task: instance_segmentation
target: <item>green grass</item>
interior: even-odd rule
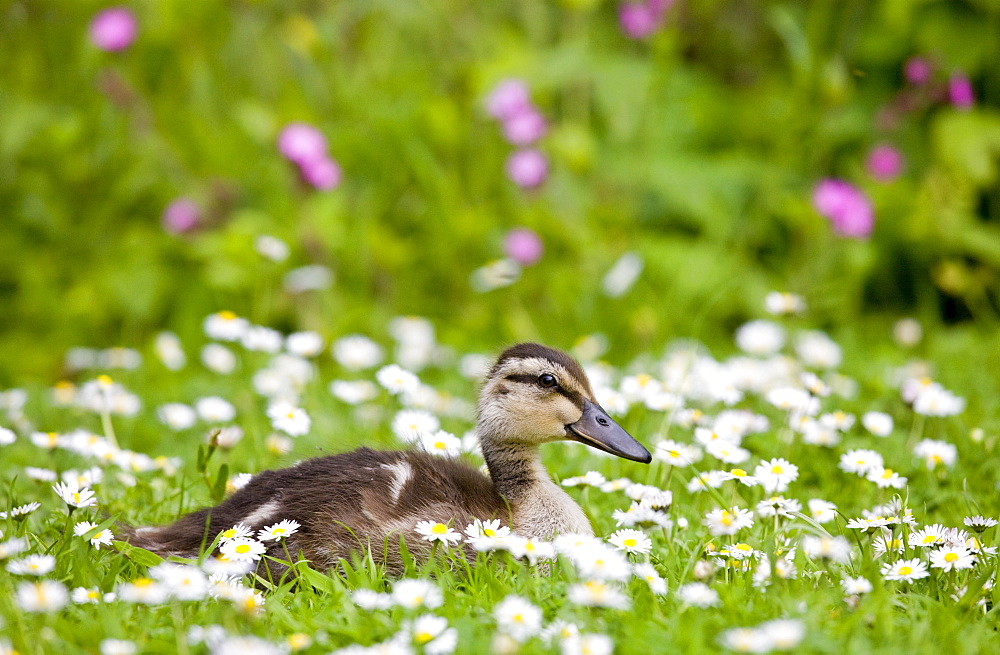
[[[314,330],[328,343],[349,333],[362,333],[389,347],[392,316],[423,315],[434,325],[441,360],[419,372],[427,385],[471,404],[477,383],[459,374],[459,357],[530,339],[566,349],[587,345],[613,365],[613,382],[642,371],[657,377],[671,343],[696,338],[721,361],[738,354],[731,335],[745,321],[762,316],[761,298],[774,288],[804,295],[810,311],[783,321],[788,330],[823,329],[844,348],[841,372],[859,384],[856,397],[824,399],[822,411],[886,411],[896,421],[892,436],[876,439],[855,424],[832,449],[808,444],[785,428],[784,415],[751,393],[738,405],[770,419],[768,431],[745,438],[751,461],[781,456],[800,467],[788,496],[836,502],[842,516],[822,528],[850,538],[855,557],[849,565],[810,560],[797,548],[797,577],[755,588],[751,573],[723,569],[707,580],[722,598],[718,608],[685,607],[677,595],[713,541],[702,523],[705,513],[722,506],[753,507],[764,492],[727,482],[717,493],[688,494],[692,470],[603,458],[579,444],[548,445],[544,462],[559,480],[593,470],[674,491],[671,519],[688,521],[687,529],[651,530],[651,561],[670,589],[658,598],[639,579],[623,584],[630,610],[585,608],[567,600],[580,575],[565,557],[545,574],[500,552],[453,568],[446,559],[407,572],[434,581],[446,599],[434,612],[457,630],[459,652],[486,652],[497,634],[494,606],[513,592],[541,607],[546,624],[559,619],[613,639],[617,652],[718,652],[725,631],[784,617],[803,621],[802,652],[998,652],[996,590],[976,585],[997,572],[996,557],[984,557],[973,571],[933,574],[912,584],[883,582],[867,536],[845,530],[846,520],[900,495],[920,524],[960,525],[967,514],[1000,517],[995,466],[1000,422],[998,322],[1000,82],[997,3],[676,0],[660,30],[641,42],[622,35],[617,0],[464,2],[460,0],[305,2],[128,1],[140,24],[137,42],[121,53],[98,52],[87,40],[88,23],[105,2],[11,1],[0,6],[0,201],[6,220],[0,234],[0,388],[27,391],[23,413],[9,408],[17,393],[2,395],[0,426],[17,432],[16,443],[0,446],[0,511],[37,501],[41,508],[21,519],[0,519],[0,544],[25,538],[27,551],[0,561],[0,653],[95,652],[104,638],[130,639],[140,653],[203,652],[186,638],[192,626],[220,625],[229,636],[254,635],[275,644],[302,632],[316,654],[390,638],[421,611],[359,609],[350,598],[356,588],[390,591],[394,583],[363,558],[334,573],[299,568],[301,583],[267,591],[263,609],[253,617],[229,600],[70,605],[51,613],[27,613],[14,595],[24,579],[4,567],[27,554],[55,556],[50,580],[112,592],[148,573],[144,553],[92,547],[72,530],[78,520],[157,524],[217,501],[229,477],[361,446],[399,448],[389,424],[401,403],[384,392],[361,407],[347,406],[326,389],[331,379],[373,379],[373,371],[347,372],[323,353],[299,398],[313,425],[285,455],[266,447],[272,429],[251,379],[271,358],[236,347],[237,371],[214,375],[199,364],[203,317],[226,308],[279,331]],[[550,176],[537,190],[520,190],[503,172],[512,147],[483,104],[500,79],[521,78],[550,129],[538,146],[550,160]],[[232,449],[201,458],[209,423],[175,433],[156,419],[156,407],[215,395],[232,402],[245,437]],[[275,146],[282,127],[298,120],[317,126],[344,172],[342,185],[327,192],[309,188]],[[45,450],[30,443],[31,432],[109,431],[125,449],[176,460],[176,470],[128,471],[63,449]],[[810,202],[813,187],[832,176],[861,188],[875,207],[875,232],[864,240],[838,238]],[[911,361],[927,363],[932,377],[968,401],[965,411],[949,418],[918,418],[901,399],[894,372]],[[482,293],[469,280],[476,270],[504,256],[503,238],[520,225],[541,237],[545,255],[509,286]],[[106,419],[57,399],[105,372],[142,400],[137,416]],[[62,472],[98,464],[104,472],[97,508],[68,512],[47,483],[29,478],[28,466]],[[693,430],[637,403],[617,419],[642,442],[692,441]],[[836,467],[849,448],[875,448],[909,485],[889,492]],[[798,517],[778,524],[760,520],[737,538],[768,554],[820,529]],[[72,367],[66,351],[115,345],[139,349],[145,364],[133,370]],[[612,512],[629,506],[625,494],[571,488],[602,537],[616,530]],[[162,210],[177,197],[191,197],[203,211],[199,229],[180,236],[163,231]],[[602,279],[624,253],[637,253],[645,267],[631,289],[616,298],[602,292]],[[864,158],[880,142],[897,147],[906,164],[891,183],[873,180]],[[189,360],[186,369],[171,373],[157,360],[152,341],[162,329],[178,333]],[[956,466],[928,470],[911,450],[921,438],[944,440],[958,449]],[[329,287],[300,294],[287,289],[286,274],[310,264],[326,266],[334,277]],[[968,110],[947,103],[946,82],[959,72],[969,77],[977,99]],[[903,349],[888,336],[903,315],[919,318],[926,338]],[[901,71],[913,56],[928,57],[934,71],[929,86],[907,84]],[[866,576],[875,588],[855,604],[845,602],[839,582],[846,574]],[[289,259],[271,262],[253,248],[263,234],[288,243]],[[441,415],[442,428],[461,436],[473,417]],[[535,638],[522,651],[558,651]],[[710,416],[724,407],[691,401]]]
[[[804,517],[777,522],[763,518],[734,538],[767,554],[796,545],[805,534],[847,535],[855,557],[845,564],[809,559],[799,547],[793,560],[798,573],[794,579],[774,578],[769,586],[754,585],[754,572],[723,566],[706,580],[721,596],[720,606],[703,609],[684,605],[677,588],[694,580],[695,565],[710,549],[733,543],[725,537],[711,537],[701,521],[709,510],[733,505],[752,508],[765,492],[728,482],[715,492],[691,494],[685,488],[695,469],[673,468],[659,461],[647,466],[600,456],[578,444],[555,444],[545,447],[546,464],[557,479],[597,470],[610,479],[620,476],[673,491],[672,520],[688,520],[687,528],[645,528],[654,543],[650,555],[631,558],[651,562],[669,586],[666,596],[656,596],[639,578],[619,585],[631,601],[628,610],[583,607],[568,601],[568,588],[585,579],[564,556],[543,572],[502,552],[483,554],[471,565],[449,556],[427,563],[411,562],[405,577],[430,578],[444,593],[444,605],[431,611],[457,630],[459,652],[486,652],[498,632],[492,608],[509,594],[519,594],[542,609],[546,624],[557,619],[575,623],[582,632],[609,635],[619,652],[679,651],[716,653],[723,632],[779,618],[800,619],[806,631],[798,652],[932,652],[949,643],[963,652],[988,652],[1000,643],[994,631],[996,591],[977,588],[997,573],[997,557],[983,557],[974,569],[947,573],[932,568],[930,577],[910,583],[884,581],[878,570],[888,558],[874,558],[870,536],[844,529],[845,520],[898,495],[911,508],[919,526],[937,522],[957,527],[968,514],[1000,515],[992,460],[997,438],[991,427],[981,442],[970,440],[970,428],[993,425],[997,418],[983,388],[952,386],[970,405],[956,418],[917,417],[885,381],[890,366],[904,363],[909,355],[884,338],[864,350],[847,351],[842,372],[858,382],[855,399],[826,398],[822,411],[887,411],[897,427],[888,438],[873,437],[856,424],[833,449],[810,445],[784,427],[783,414],[752,393],[739,406],[769,417],[771,429],[743,440],[753,455],[748,470],[759,460],[781,455],[799,467],[799,476],[784,496],[802,501],[820,497],[838,504],[841,517],[821,527]],[[94,460],[60,449],[45,452],[29,442],[23,423],[16,443],[3,447],[4,506],[40,501],[42,507],[22,520],[3,520],[4,539],[28,539],[28,552],[54,554],[57,566],[46,578],[108,592],[145,574],[144,553],[94,547],[72,532],[74,522],[109,517],[137,525],[168,522],[183,512],[210,504],[228,474],[284,466],[300,458],[365,445],[398,447],[388,425],[400,402],[386,393],[356,409],[330,396],[326,384],[347,374],[323,355],[316,362],[319,374],[305,389],[301,404],[315,421],[309,434],[298,439],[286,457],[268,452],[263,441],[271,431],[263,411],[266,403],[252,392],[250,377],[267,358],[238,349],[243,365],[229,377],[209,373],[195,363],[173,374],[151,356],[137,371],[108,371],[143,399],[144,408],[135,418],[112,418],[121,446],[151,455],[172,454],[181,460],[176,473],[138,472],[129,480],[116,466],[103,464],[104,480],[95,486],[100,506],[75,510],[71,516],[46,483],[27,479],[25,465],[60,471],[89,467]],[[390,591],[395,582],[362,554],[337,572],[316,572],[299,562],[296,577],[266,591],[263,608],[251,615],[227,600],[168,601],[151,606],[121,601],[95,605],[72,605],[51,613],[29,613],[19,606],[13,591],[26,577],[0,572],[0,614],[5,638],[19,652],[90,652],[106,638],[131,639],[142,653],[199,652],[205,647],[186,642],[191,626],[221,625],[229,635],[255,635],[275,643],[300,632],[311,637],[308,652],[325,652],[354,643],[368,645],[393,637],[405,622],[428,610],[361,610],[350,599],[356,588]],[[232,449],[204,458],[205,424],[174,434],[155,419],[155,406],[168,400],[190,402],[210,392],[234,400],[246,437]],[[76,427],[102,433],[101,417],[81,409],[54,407],[48,389],[32,387],[25,418],[38,429],[67,432]],[[836,468],[840,453],[861,447],[875,449],[910,482],[903,490],[878,490],[873,483]],[[670,423],[670,415],[634,405],[619,421],[650,447],[665,435],[680,442],[692,442],[693,429]],[[569,492],[583,505],[599,536],[616,530],[611,514],[631,502],[622,491],[573,488]],[[959,453],[955,468],[929,471],[910,451],[922,436],[953,442]],[[448,366],[423,370],[422,379],[471,400],[475,386]],[[875,589],[852,604],[846,603],[839,581],[847,575],[868,577]],[[658,372],[653,352],[614,373]],[[460,434],[472,425],[468,419],[442,418],[444,428]],[[525,653],[557,650],[534,637],[522,646]],[[975,359],[968,350],[947,368],[961,370]],[[706,456],[696,468],[731,468]],[[961,585],[973,589],[967,597],[951,598]],[[719,413],[723,405],[703,405],[707,414]],[[984,534],[986,545],[994,544],[995,527]],[[902,557],[927,557],[910,547]]]

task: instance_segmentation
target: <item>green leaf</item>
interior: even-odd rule
[[[164,559],[155,553],[127,543],[119,541],[114,541],[113,546],[117,550],[137,564],[144,567],[151,567],[163,563]]]

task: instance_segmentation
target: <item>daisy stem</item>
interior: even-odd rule
[[[110,413],[106,407],[101,410],[101,417],[104,434],[115,450],[120,450],[111,419]]]
[[[283,550],[286,556],[286,560],[289,564],[289,569],[293,571],[294,578],[300,578],[300,574],[297,567],[293,565],[293,562],[287,547],[287,540],[282,538],[281,542]]]
[[[174,625],[176,652],[179,655],[188,655],[189,652],[183,618],[183,611],[180,603],[176,601],[172,603],[172,620]]]
[[[915,446],[917,441],[923,432],[924,426],[924,415],[917,413],[915,413],[909,436],[907,442],[907,449],[912,450]]]

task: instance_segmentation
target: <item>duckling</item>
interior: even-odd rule
[[[255,530],[283,519],[293,519],[302,526],[280,546],[271,546],[267,554],[278,559],[302,556],[316,569],[330,569],[354,552],[367,552],[392,575],[404,571],[398,545],[402,536],[411,555],[421,561],[430,557],[431,545],[417,536],[416,523],[429,520],[461,529],[475,520],[499,519],[521,536],[546,539],[560,533],[594,534],[582,509],[551,479],[542,464],[538,446],[551,441],[573,440],[632,461],[650,463],[650,453],[600,408],[583,368],[565,353],[536,343],[523,343],[504,350],[487,375],[479,396],[477,430],[488,476],[463,461],[414,451],[379,451],[363,448],[347,453],[310,459],[286,469],[263,471],[219,506],[195,511],[164,527],[140,527],[129,534],[131,543],[164,556],[195,557],[220,532],[240,523]],[[265,558],[273,577],[284,569]],[[474,552],[467,548],[466,556],[474,560]]]

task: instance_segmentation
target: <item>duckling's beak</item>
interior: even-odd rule
[[[567,437],[606,452],[627,459],[647,463],[651,462],[651,453],[637,441],[612,419],[608,415],[599,405],[584,399],[583,414],[579,420],[566,426]]]

